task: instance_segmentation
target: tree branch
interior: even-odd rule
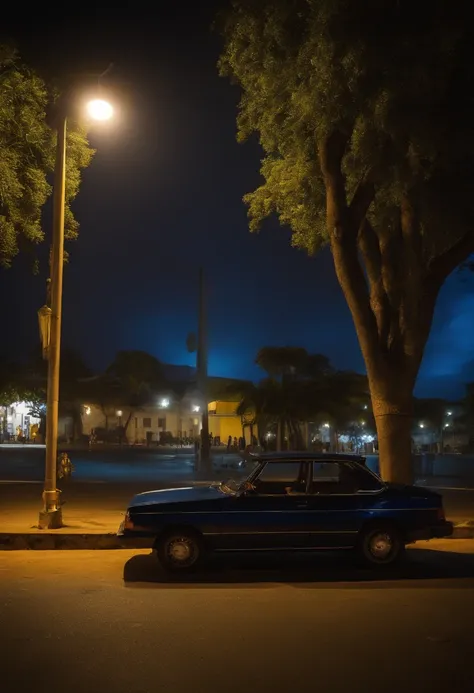
[[[324,177],[326,192],[327,224],[337,277],[351,311],[358,336],[366,361],[376,363],[379,357],[377,323],[371,308],[366,278],[360,264],[357,240],[358,229],[347,204],[345,181],[342,172],[342,161],[349,137],[337,132],[329,136],[322,145],[319,152],[321,169]],[[362,206],[358,200],[357,207]]]
[[[375,197],[375,187],[373,183],[366,179],[365,179],[358,184],[355,192],[349,207],[353,221],[357,228],[360,228],[367,214],[369,208]]]
[[[404,338],[406,354],[413,355],[419,351],[420,322],[424,308],[421,298],[423,293],[422,281],[423,277],[422,254],[422,239],[418,209],[407,192],[401,196],[400,207],[400,220],[403,248],[403,265],[401,269],[404,275],[403,290],[403,298],[400,305],[400,327]]]
[[[388,341],[390,330],[390,307],[387,296],[384,289],[381,272],[382,264],[382,259],[378,237],[370,223],[365,218],[359,228],[358,240],[359,238],[359,247],[363,258],[370,287],[370,304],[376,320],[379,339],[382,346],[388,350]]]

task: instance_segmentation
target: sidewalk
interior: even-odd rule
[[[138,493],[152,489],[169,488],[196,485],[209,485],[229,476],[228,470],[215,471],[211,480],[197,473],[193,474],[191,479],[185,480],[181,477],[175,480],[170,479],[150,485],[148,481],[112,484],[108,482],[84,483],[71,481],[63,486],[62,498],[63,528],[56,530],[40,530],[36,525],[42,504],[42,482],[13,482],[0,484],[0,549],[25,548],[119,548],[115,536],[131,498]],[[237,478],[240,474],[234,469],[232,477]]]

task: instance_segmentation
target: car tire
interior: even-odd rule
[[[204,548],[202,539],[198,533],[188,529],[177,529],[168,532],[157,539],[155,546],[158,559],[161,565],[165,570],[175,572],[186,572],[195,569],[202,561],[204,553]]]
[[[357,550],[358,556],[365,565],[374,568],[382,568],[396,565],[403,558],[405,551],[405,545],[401,534],[395,525],[388,524],[373,524],[361,530],[358,543]]]

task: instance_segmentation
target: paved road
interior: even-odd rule
[[[54,693],[155,693],[238,693],[242,691],[284,693],[293,690],[317,690],[321,693],[345,693],[349,690],[392,693],[444,690],[453,693],[470,693],[474,689],[472,608],[474,604],[474,540],[456,542],[455,553],[445,554],[438,549],[453,548],[453,542],[438,543],[437,550],[410,550],[410,561],[399,574],[381,578],[365,571],[354,571],[346,559],[319,557],[289,564],[288,560],[275,559],[270,568],[256,558],[242,565],[242,558],[219,564],[187,581],[166,581],[147,552],[14,552],[0,554],[1,693],[17,693],[23,690]]]
[[[74,466],[74,479],[83,482],[105,481],[113,483],[123,483],[141,481],[153,482],[188,478],[193,473],[195,465],[195,457],[192,453],[186,452],[177,454],[173,451],[135,450],[118,448],[114,450],[71,451],[70,456]],[[0,451],[0,481],[41,481],[44,476],[44,449],[25,446],[4,446]],[[238,455],[219,452],[212,455],[216,466],[235,465],[241,460]]]

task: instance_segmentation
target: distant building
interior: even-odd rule
[[[28,441],[31,442],[38,438],[38,433],[41,419],[31,414],[31,405],[27,402],[16,402],[8,406],[0,407],[0,437],[3,442],[24,442]]]
[[[201,427],[201,405],[198,398],[187,395],[180,400],[168,396],[158,397],[156,405],[149,405],[133,410],[125,406],[111,410],[104,409],[93,404],[83,406],[82,422],[83,434],[89,437],[93,432],[118,431],[123,428],[128,444],[151,445],[171,437],[175,439],[187,438],[195,439],[199,436]],[[225,445],[230,435],[232,439],[244,436],[248,445],[251,441],[248,427],[243,429],[241,418],[235,413],[239,402],[215,401],[208,403],[209,419],[209,431],[213,438],[218,440]],[[256,426],[253,433],[256,434]]]

